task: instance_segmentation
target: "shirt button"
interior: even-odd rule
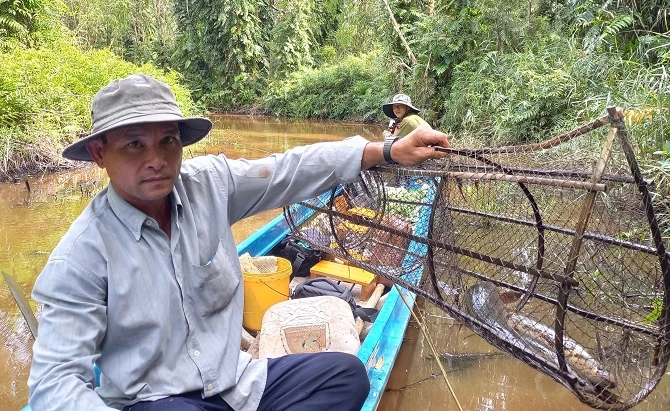
[[[152,225],[152,221],[151,220],[147,220],[145,224],[148,226],[151,226]]]
[[[200,351],[199,350],[195,350],[194,353],[195,356],[199,356],[200,355]]]
[[[208,390],[212,390],[213,388],[213,384],[208,384],[207,387]]]

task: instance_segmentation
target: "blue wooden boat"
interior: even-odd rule
[[[403,339],[411,314],[407,305],[413,306],[416,295],[404,289],[393,287],[390,292],[374,323],[367,336],[363,342],[357,355],[367,368],[371,389],[362,411],[372,411],[377,409],[402,343]],[[237,246],[238,255],[248,253],[253,256],[266,255],[273,248],[289,233],[290,229],[283,215],[280,215],[255,232]],[[31,411],[30,406],[26,406],[21,411]],[[96,367],[96,386],[99,375]]]
[[[373,325],[359,350],[357,355],[366,366],[371,389],[362,411],[372,411],[377,409],[402,343],[411,315],[408,305],[413,306],[416,295],[404,289],[400,289],[403,296],[399,294],[398,288],[393,287],[390,292]],[[251,256],[265,255],[285,237],[290,231],[284,217],[280,215],[260,229],[238,245],[237,250],[239,255],[248,252]],[[403,297],[407,303],[403,301]]]

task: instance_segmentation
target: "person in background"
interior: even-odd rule
[[[287,355],[279,358],[253,360],[249,354],[240,350],[243,310],[243,277],[230,225],[246,217],[310,198],[340,184],[358,180],[361,170],[392,161],[411,166],[444,155],[429,146],[450,147],[447,135],[421,126],[398,142],[369,142],[360,136],[295,148],[257,160],[231,160],[222,155],[202,156],[182,161],[183,148],[204,138],[213,126],[209,119],[198,117],[183,117],[169,86],[141,73],[111,82],[94,96],[92,104],[92,131],[65,149],[62,156],[72,160],[93,161],[107,172],[110,182],[77,218],[52,252],[33,289],[33,299],[44,305],[29,378],[29,403],[34,411],[68,410],[181,411],[325,410],[359,411],[370,389],[365,367],[356,356],[335,352]],[[101,372],[99,387],[94,388],[94,362]]]
[[[421,111],[412,105],[411,98],[405,94],[396,94],[391,102],[383,104],[383,110],[386,115],[392,119],[389,124],[389,133],[398,137],[404,137],[419,126],[425,126],[430,127],[430,125],[422,118],[417,114]]]

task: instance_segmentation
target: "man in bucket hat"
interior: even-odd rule
[[[406,136],[415,129],[420,126],[430,127],[430,125],[422,118],[417,114],[421,111],[413,105],[410,97],[405,94],[395,94],[391,102],[383,104],[383,111],[388,117],[392,119],[389,124],[389,133],[401,138]]]
[[[144,75],[134,75],[112,82],[93,97],[92,133],[66,148],[63,154],[70,159],[92,161],[106,169],[111,182],[90,203],[59,242],[35,284],[33,298],[44,305],[29,381],[32,410],[245,410],[359,410],[370,388],[364,366],[356,357],[342,353],[296,354],[273,359],[252,360],[250,355],[240,350],[243,298],[242,275],[230,226],[242,218],[309,198],[340,183],[356,181],[361,170],[390,160],[410,165],[443,155],[428,146],[449,146],[446,134],[422,128],[395,144],[370,143],[357,136],[338,142],[314,144],[256,160],[231,160],[222,155],[199,157],[182,162],[182,148],[205,137],[211,128],[210,120],[198,117],[184,118],[168,85]],[[101,369],[100,386],[93,391],[93,362]]]

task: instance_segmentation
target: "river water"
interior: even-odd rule
[[[440,311],[428,304],[419,304],[428,330],[437,346],[456,397],[464,410],[536,410],[539,406],[544,410],[589,410],[570,393],[548,377],[532,369],[514,358],[501,354],[464,327],[456,325]],[[50,252],[75,218],[107,182],[106,174],[93,166],[82,169],[49,175],[31,176],[25,182],[0,184],[0,269],[12,275],[28,295]],[[241,116],[217,116],[213,118],[215,127],[207,141],[185,149],[185,157],[223,153],[232,158],[257,158],[295,146],[322,141],[333,141],[357,134],[372,140],[381,140],[382,126],[325,122],[305,122]],[[434,357],[416,324],[411,323],[379,410],[451,410],[457,408]],[[0,411],[19,411],[27,401],[27,383],[33,340],[13,298],[4,284],[0,284]],[[657,389],[644,403],[634,408],[641,410],[670,409],[670,377],[666,376]],[[238,242],[282,211],[273,210],[237,223],[232,229]],[[471,352],[491,352],[487,357],[454,360],[452,355]],[[33,305],[39,318],[39,307]]]

